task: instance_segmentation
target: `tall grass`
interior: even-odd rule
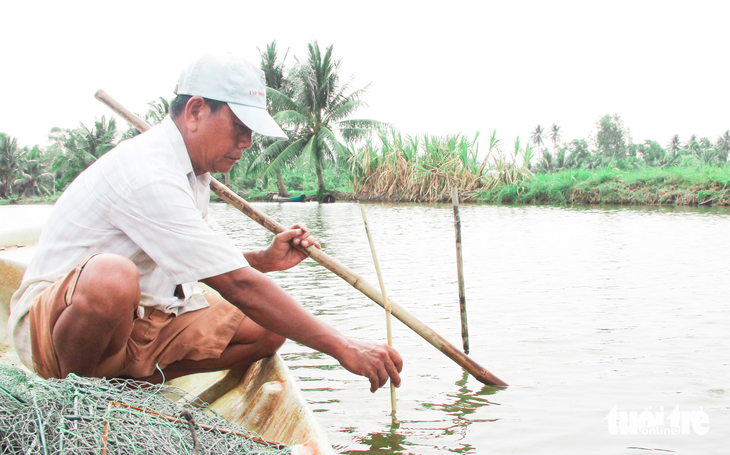
[[[533,154],[531,147],[522,148],[518,139],[515,144],[513,153],[503,154],[495,134],[491,135],[489,149],[483,160],[478,157],[478,132],[472,140],[462,135],[450,135],[445,137],[429,136],[417,137],[403,136],[397,131],[379,130],[376,141],[370,140],[357,152],[353,153],[350,160],[350,167],[354,195],[359,199],[368,200],[422,202],[435,202],[450,200],[450,189],[454,184],[458,187],[461,199],[466,201],[473,200],[484,190],[492,189],[502,183],[513,184],[533,176],[528,166]]]

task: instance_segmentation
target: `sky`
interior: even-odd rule
[[[284,64],[293,65],[295,56],[305,58],[307,43],[317,40],[321,47],[333,45],[334,56],[341,59],[340,76],[355,90],[369,85],[364,99],[369,105],[354,116],[389,122],[405,135],[465,134],[471,138],[480,131],[482,148],[493,129],[504,144],[512,144],[517,136],[524,143],[538,124],[546,130],[557,123],[563,142],[595,136],[597,119],[606,114],[619,114],[636,144],[650,138],[664,145],[677,133],[683,141],[693,134],[715,140],[730,127],[730,105],[727,20],[730,15],[730,2],[724,1],[475,1],[276,1],[87,1],[24,1],[2,2],[0,93],[0,131],[18,138],[20,145],[46,144],[51,127],[92,126],[95,118],[113,114],[92,96],[101,88],[130,110],[144,114],[147,103],[161,96],[170,98],[180,72],[196,56],[209,51],[234,51],[256,62],[268,43],[275,39],[281,55],[290,49]]]

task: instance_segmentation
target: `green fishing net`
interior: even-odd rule
[[[72,375],[62,380],[46,380],[27,375],[18,368],[0,364],[0,454],[176,454],[288,454],[292,451],[285,446],[265,442],[247,430],[229,423],[209,409],[207,404],[178,388],[130,380],[85,378]]]

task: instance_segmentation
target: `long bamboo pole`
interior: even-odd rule
[[[461,331],[464,353],[469,354],[469,339],[467,318],[463,264],[462,247],[461,224],[459,209],[458,187],[455,184],[451,189],[451,193],[454,216],[457,260],[457,268],[459,296],[461,323]]]
[[[392,307],[388,298],[382,274],[380,269],[374,244],[365,212],[364,207],[360,205],[362,216],[372,255],[381,291],[385,305],[386,319],[387,344],[392,347],[392,332],[391,321]],[[396,394],[395,387],[392,381],[390,381],[390,391],[392,415],[395,415],[397,410],[396,401]]]
[[[392,314],[410,328],[481,382],[494,387],[507,387],[506,383],[478,364],[426,325],[417,319],[395,302],[389,299],[392,307]],[[312,246],[306,248],[295,246],[317,262],[339,276],[379,305],[385,309],[384,300],[381,293],[362,277],[320,250]],[[234,193],[213,177],[209,186],[218,196],[239,210],[272,233],[277,234],[286,230],[283,226],[262,212]],[[103,90],[98,90],[95,97],[142,132],[147,130],[151,127],[142,119],[123,107]]]

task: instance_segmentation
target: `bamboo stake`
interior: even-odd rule
[[[392,314],[410,328],[481,382],[494,387],[507,387],[506,383],[478,364],[426,325],[417,319],[395,302],[390,300]],[[312,246],[305,248],[297,246],[295,247],[323,266],[339,276],[379,305],[385,308],[384,300],[380,292],[360,276],[322,251]],[[271,232],[277,234],[286,230],[283,226],[258,209],[254,207],[211,176],[210,187],[219,197]],[[99,89],[95,97],[142,132],[147,130],[151,127],[140,118],[124,108],[116,101],[103,91]]]
[[[388,298],[376,253],[373,240],[370,232],[363,204],[360,207],[373,259],[385,306],[386,316],[386,323],[387,341],[388,345],[392,347],[392,336],[391,319],[392,307]],[[392,381],[390,381],[390,391],[392,415],[396,415],[396,394],[395,387]]]
[[[458,283],[461,321],[461,332],[464,351],[467,355],[469,352],[469,341],[467,317],[463,267],[461,225],[459,209],[459,203],[458,190],[455,184],[451,189],[451,195],[454,214],[456,245]]]

